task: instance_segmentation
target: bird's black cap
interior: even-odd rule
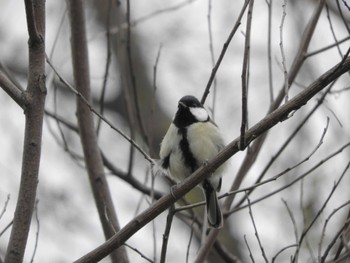
[[[188,107],[203,107],[203,106],[196,97],[195,97],[191,95],[187,95],[183,97],[182,97],[179,102],[179,108],[182,105],[184,105]]]

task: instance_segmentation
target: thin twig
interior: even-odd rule
[[[245,244],[249,252],[249,256],[252,262],[254,263],[255,261],[251,250],[247,240],[246,237],[246,235],[244,235],[244,238]]]
[[[344,225],[345,226],[343,232],[340,237],[341,241],[335,254],[334,259],[335,260],[339,257],[343,248],[345,248],[347,251],[348,254],[350,251],[350,247],[348,243],[348,235],[350,228],[349,230],[350,222],[350,208],[347,215],[346,221]]]
[[[315,112],[322,104],[327,94],[329,94],[335,82],[333,82],[327,89],[323,94],[321,98],[317,100],[317,103],[305,117],[291,134],[282,145],[275,155],[274,155],[262,171],[258,177],[254,184],[256,185],[261,181],[268,171],[271,166],[276,162],[278,158],[292,141],[299,132],[304,126],[305,124]],[[245,196],[244,196],[236,203],[235,208],[239,207],[245,200]],[[248,193],[247,195],[250,196],[252,192],[253,192],[255,188],[252,188]],[[308,156],[311,157],[311,155]]]
[[[151,263],[154,263],[154,261],[150,259],[142,253],[136,248],[131,246],[126,243],[124,243],[124,247],[125,246],[132,250],[141,256],[141,258],[142,258]]]
[[[329,25],[334,41],[334,43],[339,43],[336,36],[333,26],[333,23],[332,23],[329,11],[328,4],[325,5],[325,6],[327,17],[327,18]],[[342,51],[341,50],[339,44],[337,46],[336,44],[337,50],[341,58],[343,57]]]
[[[248,187],[244,189],[249,190],[249,194],[258,186],[274,181],[281,177],[283,175],[291,171],[306,162],[313,156],[323,143],[323,140],[325,136],[329,126],[329,118],[327,118],[327,122],[326,126],[323,131],[320,139],[318,143],[312,151],[304,158],[299,162],[292,166],[287,168],[283,171],[272,177],[263,181],[256,182],[253,186],[256,186],[254,187]],[[237,190],[226,192],[225,196],[233,195],[234,194],[242,191],[242,189],[238,190]],[[238,207],[242,202],[239,203],[239,204],[234,207]]]
[[[130,18],[131,14],[130,5],[130,1],[132,0],[127,0],[126,3],[126,17],[128,26],[127,29],[127,40],[126,38],[127,43],[126,44],[129,72],[131,80],[131,87],[133,91],[133,97],[137,120],[139,125],[141,134],[147,145],[149,145],[148,135],[146,130],[141,116],[141,112],[139,104],[139,97],[136,82],[134,69],[132,57],[132,48],[131,35]]]
[[[36,233],[34,248],[33,253],[31,258],[30,263],[33,263],[34,261],[34,260],[36,253],[38,245],[40,229],[40,223],[38,213],[38,206],[39,200],[37,200],[35,206],[35,216],[37,228]]]
[[[168,246],[168,243],[170,235],[170,230],[171,228],[174,215],[174,211],[175,207],[174,205],[171,205],[169,208],[166,224],[163,236],[163,241],[162,245],[161,254],[160,263],[165,263],[167,250]]]
[[[215,65],[215,60],[213,44],[212,25],[211,21],[212,7],[212,0],[208,0],[208,10],[207,19],[208,25],[209,43],[209,47],[211,60],[212,66],[213,68]],[[213,95],[212,114],[212,119],[215,120],[215,109],[216,103],[217,85],[217,81],[216,77],[214,77],[213,84]]]
[[[155,62],[153,68],[153,91],[151,105],[151,116],[152,124],[154,121],[155,113],[157,109],[156,108],[156,95],[158,87],[157,86],[157,75],[160,58],[162,48],[162,44],[160,44],[158,50]],[[150,132],[148,138],[149,142],[149,155],[151,156],[155,156],[157,155],[156,151],[153,146],[154,144],[154,133]]]
[[[315,28],[322,9],[325,3],[325,0],[321,0],[318,5],[315,9],[313,14],[310,19],[306,28],[304,31],[298,50],[291,67],[289,71],[289,83],[293,82],[301,67],[304,61],[304,55],[308,47]],[[267,133],[265,133],[256,140],[250,148],[239,169],[236,176],[234,181],[231,187],[231,191],[238,189],[245,176],[253,164],[254,164],[267,136]],[[285,95],[284,85],[281,90],[271,105],[268,111],[268,114],[276,110],[281,103]],[[225,199],[224,208],[229,211],[235,197],[235,196]],[[339,65],[343,63],[339,63]]]
[[[267,48],[268,64],[269,84],[270,103],[272,103],[274,98],[273,85],[273,80],[272,61],[272,57],[271,53],[272,53],[271,41],[272,21],[272,1],[274,0],[270,0],[269,2],[266,1],[268,8],[268,31],[267,40],[268,38],[267,44]]]
[[[350,162],[348,162],[343,172],[337,181],[332,188],[328,196],[322,206],[317,213],[313,219],[308,226],[303,231],[303,233],[302,233],[298,243],[298,247],[301,247],[303,240],[306,236],[307,234],[318,218],[324,210],[330,199],[340,183],[350,166]],[[296,255],[297,257],[298,248],[293,258],[293,262],[295,262],[297,259]]]
[[[123,180],[136,189],[142,193],[151,196],[152,192],[155,199],[160,199],[163,195],[163,193],[154,189],[153,190],[145,185],[144,183],[137,180],[135,176],[126,172],[124,172],[118,168],[101,152],[104,165],[112,174],[118,177]]]
[[[336,2],[338,10],[339,13],[344,25],[347,30],[347,31],[350,35],[350,26],[348,24],[347,20],[344,15],[343,12],[343,11],[340,5],[339,0],[336,1]],[[346,2],[346,0],[343,0],[343,1],[347,7],[349,7]]]
[[[149,14],[134,20],[130,22],[130,26],[134,27],[135,26],[148,20],[156,17],[159,15],[170,13],[173,13],[174,11],[178,11],[178,10],[191,4],[197,1],[198,0],[185,0],[181,2],[169,7],[163,9],[157,10]]]
[[[268,263],[268,260],[266,256],[265,251],[262,245],[257,229],[254,218],[251,207],[250,202],[250,200],[248,196],[247,198],[249,211],[249,215],[251,219],[253,226],[256,238],[263,257],[266,263]]]
[[[350,221],[349,218],[340,229],[335,233],[333,238],[330,242],[325,250],[325,251],[322,257],[321,258],[321,263],[325,262],[326,259],[329,253],[335,244],[338,239],[341,238],[341,237],[344,232],[344,231],[347,227]],[[335,257],[334,262],[336,258],[340,256],[339,255],[335,255]],[[349,241],[345,241],[345,246],[348,242]]]
[[[318,248],[318,261],[321,262],[321,253],[324,237],[325,237],[326,229],[331,218],[338,212],[345,207],[349,205],[350,205],[350,200],[349,200],[340,206],[334,209],[326,219],[323,226],[319,243]]]
[[[251,201],[251,205],[255,204],[270,197],[275,195],[275,194],[288,188],[292,185],[301,180],[321,166],[331,159],[339,154],[348,147],[350,146],[350,142],[348,142],[348,143],[344,145],[336,151],[320,161],[315,165],[305,172],[299,176],[295,178],[295,179],[284,186],[277,189],[253,201]],[[230,211],[224,214],[225,218],[231,214],[248,207],[248,205],[244,205],[233,209]],[[228,194],[235,194],[243,191],[251,189],[249,188],[244,188],[231,193],[231,192]],[[267,181],[273,179],[272,177],[271,179],[265,181]],[[257,186],[252,186],[255,187]]]
[[[12,226],[13,222],[13,220],[11,220],[11,222],[6,225],[4,229],[0,232],[0,237]]]
[[[193,226],[194,221],[192,221],[191,228],[190,236],[189,239],[186,251],[186,263],[190,262],[189,261],[189,254],[192,241],[194,231]]]
[[[289,216],[291,220],[293,225],[294,233],[296,241],[297,243],[299,239],[298,231],[296,223],[296,221],[292,212],[287,202],[283,198],[282,201],[284,204],[287,210]]]
[[[275,262],[277,257],[283,252],[286,250],[297,246],[296,244],[292,244],[294,245],[290,245],[283,248],[279,251],[278,251],[274,257],[272,259],[272,263],[273,263]]]
[[[245,44],[243,60],[242,67],[242,72],[241,76],[242,82],[242,110],[241,114],[242,114],[240,134],[241,138],[241,141],[240,146],[243,151],[245,144],[245,132],[248,126],[248,112],[247,103],[249,75],[250,59],[250,46],[251,32],[252,18],[253,12],[254,0],[249,1],[249,5],[247,17],[247,21],[245,37]]]
[[[100,118],[112,129],[118,133],[126,140],[136,148],[145,158],[147,160],[151,163],[154,163],[154,160],[133,140],[129,137],[123,132],[112,124],[109,120],[100,114],[98,112],[88,101],[83,95],[72,86],[63,78],[50,61],[48,57],[46,57],[46,60],[49,65],[54,71],[61,82],[71,91],[82,100],[84,104],[86,104],[93,113]]]
[[[281,22],[280,27],[280,44],[279,42],[281,54],[282,59],[282,63],[284,75],[284,82],[285,98],[285,102],[289,101],[288,100],[288,95],[289,85],[288,78],[289,80],[288,73],[286,63],[286,59],[284,49],[283,34],[283,30],[285,18],[287,14],[286,11],[287,4],[287,0],[284,0],[283,4],[282,5],[282,9],[283,9]]]
[[[201,102],[203,105],[210,91],[211,86],[215,78],[217,72],[224,57],[228,47],[232,39],[241,23],[241,20],[250,1],[251,0],[245,0],[245,2],[235,23],[235,24],[223,46],[222,50],[210,76],[207,84],[205,90],[201,99]]]
[[[0,72],[0,86],[16,103],[23,109],[25,109],[26,101],[23,91],[23,90],[12,82],[1,69]]]
[[[350,40],[350,36],[348,36],[344,38],[343,39],[336,42],[332,44],[326,46],[322,48],[318,49],[314,51],[311,51],[306,54],[305,53],[305,58],[308,58],[312,56],[317,55],[334,47],[336,47],[345,42],[349,40]]]
[[[9,195],[8,193],[7,198],[5,202],[2,210],[0,214],[0,221],[2,217],[6,211],[8,203],[9,203],[10,197],[10,193]]]
[[[112,0],[108,0],[107,8],[107,12],[106,25],[105,24],[106,30],[106,45],[107,43],[106,50],[107,51],[106,58],[105,71],[103,81],[100,97],[99,101],[100,109],[100,113],[103,117],[104,111],[104,103],[105,95],[108,79],[109,72],[110,68],[112,55],[111,48],[111,35],[110,31],[112,6]],[[98,118],[96,131],[98,136],[101,126],[101,120],[102,119]]]

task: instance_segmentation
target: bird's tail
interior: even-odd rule
[[[204,182],[203,186],[205,193],[206,199],[207,213],[208,225],[214,228],[221,228],[223,224],[223,218],[216,192],[212,186],[209,181],[205,180],[207,182]]]

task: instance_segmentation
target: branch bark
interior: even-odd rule
[[[24,109],[24,107],[26,103],[25,97],[23,95],[23,90],[18,87],[8,78],[4,72],[0,70],[0,85],[3,89],[18,105]]]
[[[84,153],[85,162],[89,177],[95,201],[106,239],[110,238],[115,233],[120,230],[119,224],[114,207],[107,182],[104,172],[102,159],[98,145],[97,140],[92,113],[85,101],[77,97],[77,115],[81,141]],[[88,53],[85,25],[84,8],[83,0],[69,0],[69,9],[71,33],[71,39],[73,66],[75,85],[78,91],[83,97],[87,101],[91,102]],[[113,262],[129,262],[124,248],[120,248],[111,254]]]
[[[152,220],[203,180],[203,179],[240,150],[240,137],[238,137],[223,149],[214,159],[210,160],[206,166],[203,166],[181,183],[173,187],[172,193],[162,197],[150,207],[132,220],[114,236],[95,249],[74,262],[76,263],[86,263],[99,261],[120,246],[140,229]],[[350,70],[350,58],[346,58],[321,76],[309,86],[282,106],[270,113],[258,123],[245,132],[246,143],[248,144],[264,134],[271,128],[279,123],[289,118],[290,114],[297,110],[308,102],[311,98],[333,81],[343,74]]]
[[[25,1],[29,39],[28,43],[29,47],[28,85],[24,95],[26,99],[25,107],[25,134],[23,150],[21,180],[16,208],[9,242],[5,258],[5,263],[17,263],[23,261],[32,215],[35,203],[41,152],[42,127],[46,94],[45,79],[45,0],[38,0],[34,3],[29,0]],[[15,96],[14,100],[18,103],[21,99],[19,92],[12,89],[13,95]]]

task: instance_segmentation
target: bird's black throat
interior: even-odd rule
[[[180,106],[179,107],[178,111],[177,111],[173,122],[178,129],[183,128],[188,126],[194,123],[198,122],[198,121],[192,114],[189,110],[190,109]]]

